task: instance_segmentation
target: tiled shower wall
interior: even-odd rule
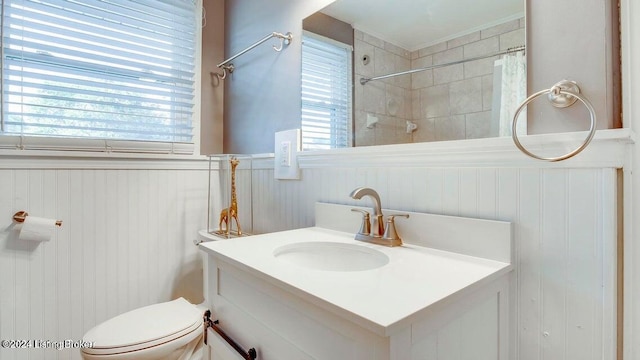
[[[431,46],[410,52],[397,46],[360,31],[355,32],[354,58],[355,68],[355,121],[357,146],[478,138],[489,136],[492,106],[494,61],[499,57],[492,57],[401,76],[369,82],[365,86],[359,83],[360,77],[370,77],[447,63],[482,56],[525,44],[524,19],[516,19]],[[406,120],[414,121],[419,126],[411,135],[406,132]],[[379,123],[373,128],[366,128],[367,115],[379,118]],[[370,60],[366,66],[362,60],[366,54]]]
[[[404,132],[404,123],[412,118],[411,95],[411,76],[394,77],[361,85],[359,81],[361,77],[372,77],[411,69],[411,53],[402,48],[358,30],[354,31],[354,118],[356,146],[377,145],[411,142],[411,135]],[[378,122],[374,127],[367,128],[367,116],[378,117]],[[370,60],[366,65],[362,59],[366,57]]]

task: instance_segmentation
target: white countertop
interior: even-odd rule
[[[492,260],[407,244],[391,248],[353,240],[353,234],[316,227],[300,229],[219,241],[213,241],[200,244],[202,250],[224,261],[230,262],[240,268],[306,300],[382,335],[386,336],[410,322],[413,317],[426,314],[433,305],[456,300],[501,277],[512,269],[511,264]],[[311,241],[349,243],[372,248],[382,252],[389,257],[389,263],[379,268],[363,271],[328,271],[311,269],[294,265],[273,256],[274,250],[282,245]]]

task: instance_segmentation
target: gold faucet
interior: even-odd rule
[[[397,232],[395,226],[395,217],[403,217],[408,218],[409,214],[399,214],[389,216],[385,227],[380,198],[378,194],[374,189],[366,187],[359,187],[352,191],[350,195],[353,199],[360,199],[365,196],[371,197],[374,201],[374,211],[375,219],[373,228],[375,232],[371,232],[370,214],[364,210],[356,209],[351,210],[363,213],[362,225],[355,237],[356,240],[365,241],[381,245],[393,247],[402,245],[402,241]]]

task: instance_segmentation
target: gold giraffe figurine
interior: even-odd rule
[[[240,225],[238,219],[238,214],[236,193],[235,180],[235,172],[236,168],[239,163],[239,159],[233,157],[229,160],[231,167],[231,200],[230,207],[226,208],[221,211],[219,225],[220,231],[228,235],[229,235],[231,229],[232,219],[235,219],[236,224],[237,228],[237,235],[239,236],[242,234]],[[222,231],[222,227],[223,221],[225,224],[225,232]]]

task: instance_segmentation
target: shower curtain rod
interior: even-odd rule
[[[471,61],[483,59],[506,54],[522,51],[526,50],[526,46],[522,45],[523,46],[514,47],[503,51],[490,54],[452,62],[429,66],[427,67],[416,69],[395,73],[384,75],[368,78],[364,78],[364,77],[360,79],[360,84],[363,85],[370,81],[383,79],[397,76],[415,73],[432,69],[463,63]]]

